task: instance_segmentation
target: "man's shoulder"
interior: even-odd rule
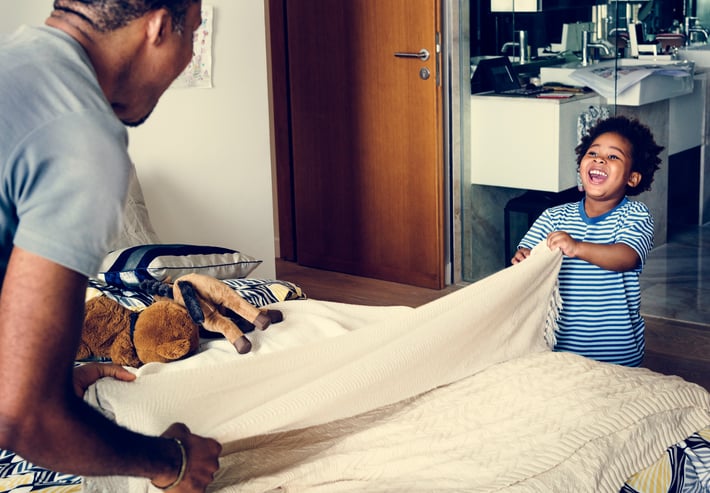
[[[66,110],[75,110],[90,107],[111,110],[98,82],[95,71],[87,54],[78,42],[62,31],[45,26],[35,27],[23,26],[6,38],[0,46],[0,97],[4,94],[3,105],[11,103],[10,96],[20,99],[25,109],[29,104],[38,109],[44,106]]]
[[[64,33],[55,29],[25,27],[18,30],[0,49],[0,104],[4,110],[0,114],[0,127],[7,129],[0,137],[0,153],[6,156],[17,153],[32,145],[57,145],[57,140],[68,139],[72,143],[79,134],[85,142],[102,135],[110,135],[125,146],[126,130],[114,113],[99,85],[90,62],[78,43]],[[75,135],[67,135],[70,129],[76,131]]]
[[[2,68],[4,72],[8,67],[12,68],[26,64],[34,59],[42,59],[48,63],[61,62],[64,57],[77,57],[84,61],[88,61],[88,57],[79,43],[70,36],[62,31],[48,26],[34,26],[22,25],[10,34],[6,34],[0,37],[0,57],[5,63]],[[23,57],[17,57],[19,53]]]

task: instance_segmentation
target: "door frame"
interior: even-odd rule
[[[275,239],[275,250],[278,257],[290,261],[296,261],[294,194],[293,187],[292,148],[291,139],[288,67],[285,5],[287,0],[265,0],[267,44],[267,66],[269,81],[270,129],[272,152],[272,173],[275,231],[277,235]]]
[[[462,282],[462,235],[466,233],[462,223],[466,199],[470,195],[464,191],[471,188],[462,181],[471,158],[468,148],[470,93],[467,89],[470,70],[468,39],[469,25],[469,0],[442,0],[441,74],[443,95],[444,123],[445,232],[445,272],[446,284]],[[267,32],[267,61],[269,76],[270,117],[272,150],[272,170],[274,189],[275,231],[279,232],[275,239],[277,256],[285,260],[297,262],[296,254],[294,197],[293,188],[292,148],[288,90],[288,52],[286,42],[286,0],[264,0],[265,5]]]

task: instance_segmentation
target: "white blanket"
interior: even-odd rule
[[[628,476],[657,459],[666,447],[708,424],[709,395],[698,387],[641,370],[626,369],[548,351],[544,337],[557,310],[556,280],[561,254],[538,248],[530,259],[418,309],[365,307],[307,300],[278,304],[286,320],[262,333],[252,333],[253,353],[239,356],[224,341],[212,342],[201,354],[181,362],[143,367],[136,382],[128,384],[109,380],[99,381],[93,398],[122,425],[144,433],[159,434],[173,421],[183,421],[195,432],[220,439],[226,452],[213,491],[317,490],[414,490],[521,491],[616,491]],[[149,482],[135,478],[119,488],[112,478],[86,480],[87,491],[149,491]],[[577,477],[580,487],[569,487]]]

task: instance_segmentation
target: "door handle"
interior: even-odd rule
[[[417,58],[423,61],[427,61],[430,57],[429,51],[425,49],[421,49],[420,51],[415,53],[411,52],[395,52],[394,55],[395,57],[406,58]]]

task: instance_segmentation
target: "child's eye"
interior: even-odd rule
[[[618,158],[618,156],[611,154],[613,155],[609,155],[608,158],[610,160],[617,160]]]
[[[588,151],[587,155],[591,157],[596,157],[597,155],[598,154],[594,151]]]

